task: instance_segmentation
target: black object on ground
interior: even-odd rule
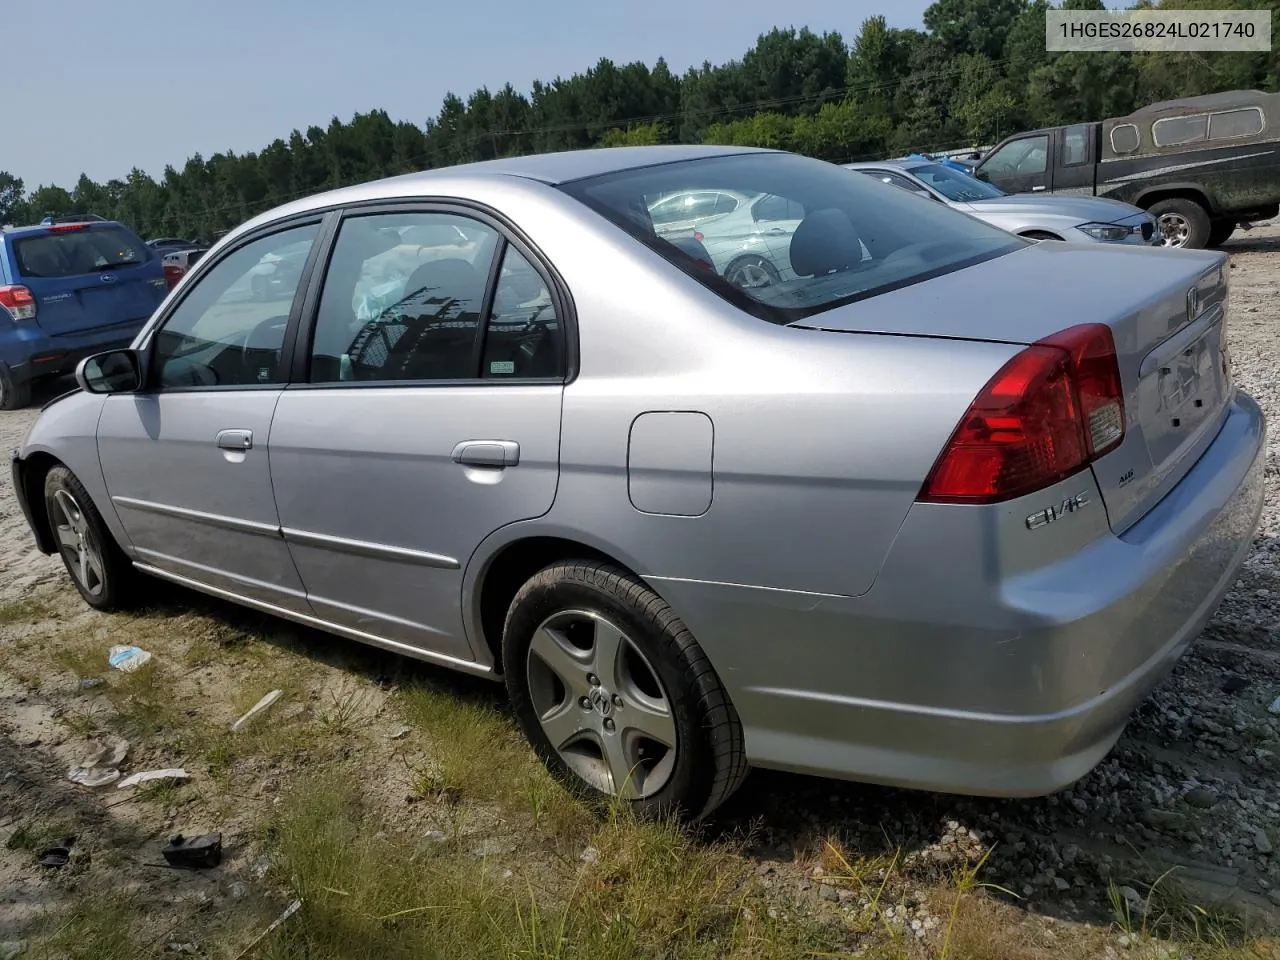
[[[69,846],[55,846],[44,849],[39,853],[38,864],[47,868],[60,868],[68,864],[70,856]]]
[[[222,838],[220,832],[192,838],[188,838],[178,835],[161,851],[165,859],[171,866],[193,868],[209,868],[219,866],[222,858]]]

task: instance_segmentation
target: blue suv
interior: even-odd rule
[[[0,410],[18,409],[30,403],[32,381],[73,372],[79,359],[100,351],[128,344],[169,291],[160,257],[120,222],[95,220],[83,222],[54,222],[0,232]]]

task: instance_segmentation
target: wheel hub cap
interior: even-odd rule
[[[541,727],[557,754],[574,773],[597,790],[626,799],[642,799],[660,791],[671,778],[679,745],[669,697],[651,664],[621,628],[592,612],[572,610],[554,614],[540,625],[531,641],[526,668],[529,693]]]

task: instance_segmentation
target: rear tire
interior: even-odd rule
[[[10,411],[24,408],[30,404],[32,394],[30,382],[15,383],[6,367],[0,363],[0,410]]]
[[[73,583],[85,601],[93,608],[104,612],[128,608],[136,595],[138,574],[115,540],[83,485],[67,467],[59,465],[52,468],[46,476],[44,486],[45,507],[53,537]]]
[[[1237,223],[1233,221],[1214,221],[1211,226],[1206,246],[1210,248],[1216,248],[1227,242],[1237,229]]]
[[[1157,227],[1162,233],[1165,247],[1192,249],[1203,249],[1210,240],[1211,222],[1207,211],[1197,201],[1176,197],[1159,201],[1150,207],[1149,211],[1157,220]]]
[[[740,721],[705,653],[663,600],[632,575],[610,564],[571,560],[541,570],[518,591],[508,611],[502,637],[506,682],[518,721],[543,763],[568,789],[589,800],[617,796],[643,816],[679,816],[698,820],[723,803],[741,784],[748,771]]]

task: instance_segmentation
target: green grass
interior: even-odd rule
[[[336,960],[360,956],[387,958],[479,957],[616,960],[650,957],[709,958],[791,958],[832,948],[812,927],[768,919],[746,862],[728,846],[699,844],[673,823],[640,822],[621,810],[597,826],[589,838],[599,855],[591,864],[526,850],[507,858],[479,859],[463,852],[421,848],[412,834],[397,834],[392,823],[376,821],[362,800],[356,770],[334,766],[292,791],[271,825],[276,866],[304,907],[257,951],[264,957]]]

